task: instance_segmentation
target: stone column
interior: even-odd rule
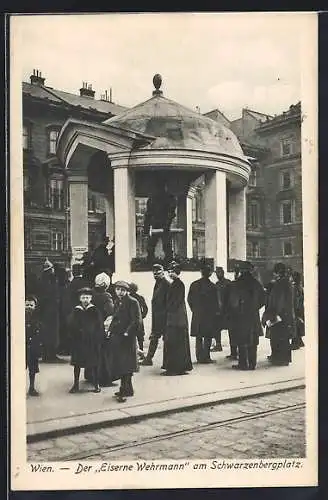
[[[176,234],[176,235],[172,237],[177,239],[177,251],[178,255],[183,256],[187,256],[187,233],[188,229],[187,224],[188,224],[187,219],[187,203],[185,194],[183,194],[178,196],[177,211],[177,228],[181,229],[184,231]]]
[[[232,188],[229,192],[229,255],[230,259],[246,260],[246,189],[243,188],[238,190]]]
[[[114,208],[113,197],[111,193],[110,195],[108,195],[104,198],[105,202],[106,218],[106,235],[110,237],[112,239],[114,236]]]
[[[214,258],[214,265],[223,267],[226,272],[227,268],[227,232],[226,209],[226,176],[225,172],[217,171],[212,172],[207,172],[205,178],[205,255],[209,258]]]
[[[135,254],[136,237],[135,230],[135,212],[134,185],[132,176],[127,167],[119,167],[114,169],[114,209],[115,231],[115,274],[121,279],[129,280],[131,259]]]
[[[87,175],[69,175],[68,179],[69,193],[70,217],[70,240],[72,252],[72,264],[80,262],[81,259],[84,252],[88,251],[88,179]]]
[[[192,196],[189,196],[189,192],[186,201],[186,210],[187,226],[186,245],[187,247],[186,252],[187,258],[192,258],[193,256],[193,238],[192,217]]]

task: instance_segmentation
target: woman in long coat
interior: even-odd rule
[[[173,262],[168,269],[169,275],[172,280],[168,293],[167,304],[167,324],[164,336],[163,364],[162,368],[167,371],[162,375],[182,375],[193,369],[190,352],[190,346],[188,328],[188,321],[185,300],[185,287],[179,276],[181,272],[181,268],[177,263]]]
[[[74,366],[74,383],[70,391],[72,393],[79,392],[79,380],[81,368],[90,369],[93,373],[92,379],[95,387],[94,392],[100,393],[98,377],[99,370],[100,356],[101,349],[104,337],[104,327],[101,314],[92,302],[92,290],[88,288],[80,289],[80,304],[75,307],[69,318],[68,324],[71,341],[71,365]]]
[[[136,346],[138,329],[140,328],[141,320],[141,314],[140,307],[137,300],[128,295],[129,285],[126,281],[117,281],[115,285],[114,313],[109,327],[110,343],[113,355],[113,372],[115,375],[115,380],[121,379],[121,385],[119,390],[116,394],[118,402],[125,402],[127,397],[134,395],[132,380],[133,373],[138,372],[137,351]]]
[[[187,300],[192,312],[191,331],[191,336],[196,337],[196,358],[199,363],[211,363],[210,352],[211,343],[217,332],[217,314],[219,309],[218,304],[216,287],[214,283],[210,281],[209,276],[213,273],[209,266],[204,266],[201,271],[202,277],[191,284],[190,287]]]
[[[93,289],[93,304],[97,307],[101,314],[104,325],[106,325],[106,321],[108,321],[113,314],[114,310],[114,305],[112,297],[106,290],[110,284],[110,278],[106,273],[98,274],[95,279],[95,286]],[[101,352],[99,372],[99,380],[100,386],[107,387],[111,386],[115,377],[113,373],[113,355],[108,336],[105,336],[102,347]],[[85,373],[85,378],[88,380],[91,374]]]

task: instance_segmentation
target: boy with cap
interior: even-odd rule
[[[99,386],[99,368],[101,348],[105,334],[103,320],[99,311],[92,303],[92,290],[89,288],[83,288],[79,290],[79,299],[80,303],[73,309],[68,322],[71,339],[71,363],[74,367],[74,383],[69,392],[74,393],[79,392],[79,380],[81,368],[86,368],[92,370],[92,381],[94,385],[94,392],[98,394],[101,390]]]
[[[113,353],[113,371],[116,380],[120,378],[121,382],[120,390],[115,394],[118,402],[125,402],[126,398],[134,395],[132,380],[133,373],[138,371],[137,355],[136,348],[136,336],[141,323],[141,313],[138,301],[128,295],[129,285],[126,281],[120,280],[114,284],[115,293],[114,304],[114,310],[112,320],[108,328],[110,342]]]
[[[35,388],[35,377],[36,373],[39,373],[39,365],[38,361],[41,354],[41,341],[42,343],[41,334],[41,324],[37,317],[36,307],[37,309],[37,299],[32,295],[27,295],[25,301],[25,322],[26,344],[26,367],[29,373],[29,386],[28,395],[33,396],[38,396],[39,394]]]
[[[144,366],[152,366],[152,360],[156,352],[160,338],[164,335],[166,329],[167,319],[167,303],[170,284],[165,275],[163,266],[160,264],[153,264],[153,274],[155,282],[151,304],[152,314],[152,320],[150,340],[148,352],[145,358],[140,364]]]

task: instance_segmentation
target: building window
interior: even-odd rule
[[[292,139],[293,138],[286,138],[281,140],[281,155],[284,156],[288,156],[293,154],[294,152],[294,143]]]
[[[248,226],[252,227],[256,227],[260,226],[260,207],[259,202],[255,201],[251,201],[248,205],[247,216],[248,220],[247,221]]]
[[[292,173],[289,171],[285,171],[281,172],[280,185],[281,183],[281,189],[286,190],[291,188],[292,186]]]
[[[59,135],[59,131],[54,129],[49,131],[49,154],[53,154],[54,155],[56,154],[57,140]]]
[[[256,258],[261,256],[260,247],[259,243],[256,241],[249,241],[247,244],[247,252],[248,256],[252,258]]]
[[[52,209],[57,210],[63,210],[64,208],[64,183],[63,179],[50,179],[49,190],[49,204]]]
[[[289,224],[294,222],[295,217],[295,213],[294,204],[293,200],[285,200],[281,202],[280,209],[280,220],[281,224]]]
[[[28,172],[26,170],[23,174],[23,186],[24,194],[27,194],[29,192],[31,183],[30,181],[30,177]]]
[[[25,150],[29,150],[31,147],[31,128],[29,125],[25,124],[23,126],[23,149]]]
[[[64,236],[62,232],[53,232],[52,235],[52,250],[57,251],[63,251],[64,243]]]
[[[254,167],[251,172],[250,174],[249,181],[249,187],[256,187],[257,183],[257,171]]]
[[[283,244],[283,255],[285,256],[289,256],[293,255],[293,247],[292,242],[288,241],[284,241]]]

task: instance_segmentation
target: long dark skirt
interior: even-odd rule
[[[190,345],[188,331],[185,327],[168,327],[164,335],[163,362],[162,368],[170,373],[177,374],[193,370],[190,351]]]
[[[291,347],[288,329],[284,325],[280,323],[270,328],[271,361],[274,364],[280,365],[286,364],[291,362]]]

